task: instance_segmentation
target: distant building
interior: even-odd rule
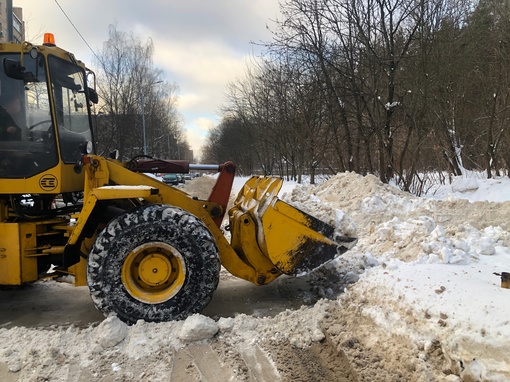
[[[193,150],[189,149],[187,150],[183,150],[184,152],[181,159],[191,162],[193,162],[194,159],[193,154]]]
[[[18,7],[13,7],[13,0],[0,0],[0,42],[12,42],[21,43],[25,38],[25,31],[22,8]]]

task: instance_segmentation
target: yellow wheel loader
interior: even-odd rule
[[[357,239],[337,235],[333,227],[277,199],[282,182],[279,178],[253,177],[243,187],[228,214],[229,240],[224,234],[222,226],[235,174],[235,164],[197,165],[182,161],[162,160],[141,156],[123,163],[116,158],[94,155],[90,107],[98,102],[94,74],[71,53],[58,48],[49,34],[42,45],[1,43],[0,51],[0,285],[22,285],[49,276],[49,271],[74,275],[76,285],[88,285],[94,305],[106,315],[114,314],[130,325],[140,319],[155,322],[180,319],[201,311],[209,302],[218,283],[221,264],[233,275],[259,285],[267,284],[282,274],[297,275],[313,270],[352,247]],[[188,173],[190,169],[219,171],[218,179],[207,200],[200,200],[145,173]]]

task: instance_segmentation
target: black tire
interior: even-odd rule
[[[96,307],[107,316],[113,313],[126,323],[132,324],[141,319],[150,322],[157,322],[183,319],[192,314],[201,312],[210,301],[219,281],[220,263],[217,247],[214,238],[207,228],[197,217],[177,207],[161,205],[150,205],[136,208],[113,219],[98,236],[88,259],[87,279],[92,299]]]

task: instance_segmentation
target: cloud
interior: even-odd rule
[[[178,83],[181,91],[181,100],[180,105],[185,113],[190,108],[199,108],[203,112],[217,112],[218,106],[224,98],[224,94],[227,84],[243,76],[246,69],[247,57],[232,50],[229,47],[215,41],[200,41],[188,46],[175,41],[170,41],[165,44],[155,38],[156,58],[155,63],[157,67],[166,68],[171,77],[170,81]]]
[[[216,121],[213,122],[215,123],[211,123],[211,119],[207,118],[198,118],[192,121],[202,132],[208,132],[213,128],[215,127],[216,123]]]
[[[215,127],[216,121],[214,117],[206,118],[208,117],[199,117],[192,120],[188,123],[188,127],[185,132],[186,136],[191,147],[194,153],[195,158],[201,156],[202,152],[202,148],[205,144],[207,140],[207,134],[211,129]]]

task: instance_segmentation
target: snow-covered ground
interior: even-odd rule
[[[256,317],[244,315],[217,318],[195,315],[183,322],[152,324],[142,322],[130,327],[112,317],[88,328],[56,327],[45,330],[25,328],[0,329],[0,365],[5,364],[10,376],[23,376],[21,380],[73,380],[72,375],[78,370],[92,380],[101,380],[107,374],[116,380],[168,380],[167,361],[184,349],[193,354],[193,344],[222,350],[221,362],[230,365],[230,380],[285,381],[290,372],[275,360],[285,358],[285,349],[308,349],[334,341],[336,349],[349,359],[358,381],[510,381],[510,289],[502,288],[501,272],[510,272],[510,180],[506,178],[485,180],[480,177],[454,179],[451,185],[433,188],[426,197],[416,197],[380,182],[376,177],[342,172],[315,187],[285,182],[280,194],[282,199],[334,224],[346,234],[357,236],[359,240],[354,248],[312,274],[310,284],[321,300],[308,301],[301,309],[283,312],[273,317]],[[261,376],[235,368],[235,357],[256,360]],[[236,193],[246,179],[236,179],[234,186]],[[262,344],[270,344],[273,350],[262,351]],[[367,359],[369,352],[383,359]],[[355,353],[359,343],[365,352]],[[356,362],[365,356],[363,365]]]
[[[316,199],[342,211],[353,221],[360,240],[356,248],[331,265],[339,272],[358,263],[363,271],[358,281],[339,297],[339,302],[360,303],[361,312],[390,333],[411,337],[422,351],[418,356],[426,360],[426,353],[434,346],[440,345],[444,354],[451,362],[451,371],[458,373],[464,380],[483,381],[510,380],[510,319],[508,307],[510,289],[502,288],[502,272],[510,272],[510,239],[508,219],[510,208],[510,182],[508,178],[492,179],[481,179],[474,176],[457,178],[449,185],[432,188],[429,195],[418,198],[381,183],[373,176],[362,177],[355,174],[340,174],[317,187],[296,187],[288,200],[298,201],[301,207]]]

